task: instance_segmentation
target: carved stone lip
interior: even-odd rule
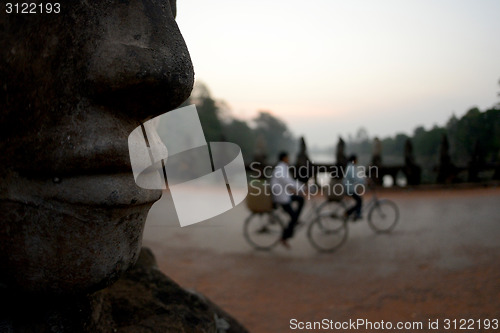
[[[85,113],[81,114],[64,116],[51,126],[44,126],[37,131],[35,135],[26,140],[15,142],[11,147],[7,147],[11,156],[18,156],[12,169],[17,171],[27,178],[71,178],[83,176],[106,175],[110,176],[121,173],[130,173],[130,177],[132,177],[128,145],[128,136],[133,129],[140,125],[139,121],[120,114],[116,111],[92,105],[84,106]]]
[[[19,140],[10,146],[6,156],[18,156],[10,169],[15,170],[3,175],[4,179],[0,185],[0,199],[14,200],[19,202],[28,201],[33,204],[42,205],[48,202],[99,207],[113,207],[150,204],[160,198],[162,190],[145,190],[136,185],[131,168],[128,144],[128,136],[133,129],[141,124],[138,120],[105,107],[84,103],[81,109],[86,111],[80,114],[75,111],[66,113],[51,126],[44,126],[26,141]]]
[[[8,187],[7,199],[37,205],[44,206],[49,202],[54,204],[92,206],[98,208],[126,208],[132,206],[151,204],[156,201],[161,197],[162,190],[149,190],[143,189],[137,186],[131,173],[122,173],[118,174],[105,174],[87,175],[48,179],[29,179],[17,176],[11,177],[7,177]]]

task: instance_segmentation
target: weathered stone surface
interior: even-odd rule
[[[229,315],[202,295],[185,290],[158,270],[155,259],[150,250],[143,249],[136,265],[130,269],[112,286],[90,296],[62,297],[23,295],[2,293],[0,304],[0,332],[53,333],[79,332],[106,333],[116,332],[121,333],[208,332],[247,332],[245,328]]]
[[[0,152],[0,273],[0,283],[23,292],[61,294],[83,294],[105,287],[114,281],[135,261],[140,248],[143,225],[149,208],[160,196],[159,192],[143,190],[136,186],[131,171],[127,142],[128,134],[144,120],[175,108],[189,96],[193,84],[194,74],[188,51],[174,19],[175,1],[139,0],[120,1],[116,0],[96,1],[81,0],[61,3],[61,12],[57,14],[20,14],[0,15]]]
[[[149,250],[141,251],[141,258],[136,266],[125,274],[123,278],[107,290],[103,290],[103,296],[106,301],[113,308],[111,319],[117,328],[117,332],[129,333],[164,332],[246,332],[245,328],[229,315],[201,294],[184,290],[173,281],[161,273],[156,267],[156,263],[151,265],[154,258]]]

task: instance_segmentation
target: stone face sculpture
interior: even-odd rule
[[[148,210],[161,193],[137,188],[132,177],[127,145],[127,135],[144,120],[177,107],[189,96],[193,84],[194,74],[189,54],[175,21],[175,1],[140,0],[120,1],[80,1],[62,2],[60,14],[1,14],[0,19],[0,124],[0,174],[0,286],[36,293],[75,294],[91,292],[104,287],[116,280],[136,259],[141,243],[142,231]]]

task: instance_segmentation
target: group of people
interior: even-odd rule
[[[274,168],[271,180],[271,188],[279,187],[283,190],[273,192],[273,199],[274,203],[282,207],[285,212],[290,216],[290,220],[287,226],[285,227],[280,241],[286,248],[290,248],[288,240],[293,237],[295,228],[299,221],[299,217],[304,205],[304,197],[307,193],[302,184],[291,176],[289,169],[289,154],[286,152],[281,152],[278,157],[278,163]],[[344,176],[343,183],[345,194],[351,197],[356,201],[355,205],[348,209],[345,213],[344,218],[346,219],[354,213],[354,220],[361,218],[362,198],[360,194],[356,192],[356,186],[365,182],[365,178],[359,176],[356,168],[357,160],[357,156],[353,154],[349,157]]]

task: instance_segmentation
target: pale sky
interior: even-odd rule
[[[409,134],[420,124],[428,128],[435,124],[444,125],[453,112],[459,117],[474,105],[482,109],[490,107],[499,101],[500,57],[500,0],[314,0],[306,1],[284,0],[178,0],[177,21],[188,46],[195,69],[195,78],[207,84],[214,98],[226,101],[237,117],[248,119],[254,117],[258,110],[268,110],[286,122],[295,135],[305,135],[308,145],[326,146],[336,143],[338,135],[354,134],[360,126],[366,127],[370,135],[386,136],[401,132]]]

